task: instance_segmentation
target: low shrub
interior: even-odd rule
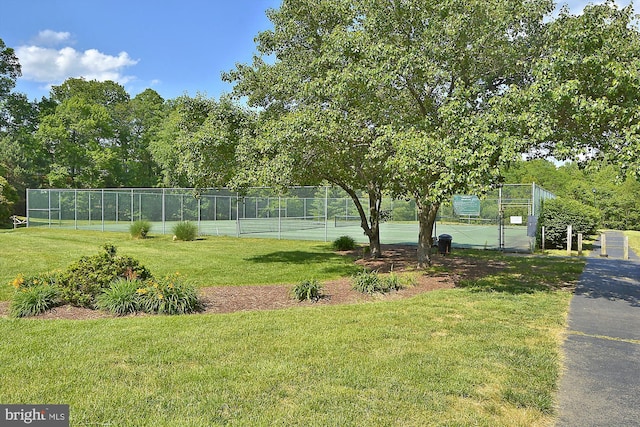
[[[140,305],[140,298],[137,292],[143,283],[136,279],[120,278],[111,283],[109,287],[103,290],[101,294],[97,296],[95,305],[97,309],[105,310],[117,315],[122,315],[131,314],[139,311]]]
[[[552,248],[562,248],[567,246],[567,229],[568,225],[572,225],[573,235],[573,244],[577,246],[577,234],[581,233],[585,236],[596,234],[599,220],[599,214],[597,210],[591,207],[574,200],[558,198],[556,199],[548,200],[544,202],[539,220],[538,243],[541,243],[541,227],[545,226],[545,246]]]
[[[173,275],[160,280],[151,279],[144,282],[142,287],[136,290],[140,300],[140,309],[146,313],[157,314],[184,314],[196,312],[202,308],[201,303],[198,297],[196,288],[192,285],[182,280],[178,275]]]
[[[151,229],[151,222],[144,220],[139,220],[132,223],[129,228],[130,234],[132,238],[141,239],[146,238],[149,233]]]
[[[173,229],[174,239],[185,241],[192,241],[196,239],[198,232],[197,226],[189,221],[184,221],[186,222],[181,222],[175,225]]]
[[[322,296],[321,291],[323,286],[316,280],[305,280],[295,285],[292,291],[295,297],[298,301],[302,301],[307,300],[317,302]]]
[[[104,245],[104,252],[96,255],[83,257],[78,261],[72,264],[59,276],[58,283],[63,300],[73,305],[93,308],[97,296],[113,282],[120,278],[124,278],[145,280],[152,277],[150,271],[136,260],[130,257],[116,255],[116,247],[110,245]]]
[[[377,271],[364,270],[353,277],[353,289],[366,294],[383,293],[387,293],[392,291],[401,289],[402,285],[399,277],[394,273],[384,276],[380,275]]]
[[[23,317],[41,314],[57,306],[61,303],[59,290],[47,283],[41,283],[19,288],[16,292],[10,306],[10,317]]]
[[[333,249],[339,251],[345,251],[352,250],[356,248],[356,243],[353,238],[349,236],[343,235],[334,240],[332,244]]]

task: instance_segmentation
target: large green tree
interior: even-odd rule
[[[265,151],[291,168],[294,179],[324,179],[344,187],[365,192],[370,197],[369,223],[363,218],[365,232],[378,226],[379,210],[376,199],[387,190],[397,197],[414,197],[419,209],[420,230],[418,256],[420,266],[430,263],[433,224],[440,205],[456,193],[482,193],[499,180],[500,166],[516,158],[526,139],[503,127],[505,109],[511,106],[501,100],[512,86],[519,87],[529,84],[529,62],[537,53],[544,16],[553,9],[552,1],[543,0],[455,0],[443,2],[426,2],[422,0],[284,0],[280,9],[268,12],[275,28],[257,36],[259,56],[250,67],[242,65],[227,77],[237,81],[236,94],[248,97],[250,104],[261,107],[277,124],[269,123],[257,146],[269,140]],[[376,232],[369,232],[370,242],[375,245]]]
[[[112,81],[99,82],[72,78],[51,89],[51,99],[55,104],[55,110],[43,117],[35,135],[50,157],[52,162],[47,174],[48,185],[67,187],[155,186],[158,182],[159,168],[151,156],[149,146],[156,137],[166,115],[164,101],[155,91],[147,90],[132,99],[122,86]]]
[[[532,72],[533,84],[517,95],[522,100],[521,111],[529,110],[529,117],[536,117],[526,123],[543,153],[550,153],[560,159],[572,159],[581,163],[595,158],[600,165],[609,163],[619,165],[624,173],[640,177],[640,77],[640,32],[632,6],[618,8],[614,1],[610,0],[603,4],[586,6],[580,15],[572,15],[567,8],[562,9],[558,17],[547,25],[544,49],[533,63]]]
[[[147,89],[136,96],[128,103],[129,143],[121,147],[120,157],[122,158],[124,175],[123,180],[127,187],[154,187],[161,183],[161,167],[154,161],[150,146],[159,138],[159,134],[168,115],[168,106],[164,99],[155,91],[151,89]]]
[[[238,170],[237,149],[243,139],[251,139],[255,121],[255,114],[235,104],[229,99],[223,97],[218,101],[199,95],[194,98],[183,96],[175,100],[168,116],[158,134],[158,138],[150,145],[154,157],[164,170],[166,185],[186,185],[199,188],[224,186],[238,182],[241,175]]]
[[[21,74],[21,67],[18,58],[16,57],[14,49],[7,47],[3,40],[0,37],[0,106],[4,98],[12,91],[15,86],[16,80]]]

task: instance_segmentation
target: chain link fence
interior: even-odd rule
[[[32,227],[44,227],[127,232],[132,222],[145,219],[152,224],[152,233],[171,234],[174,225],[185,221],[196,222],[200,235],[217,235],[261,237],[330,241],[342,235],[349,235],[361,243],[367,241],[360,226],[360,219],[353,201],[341,188],[324,187],[293,187],[281,195],[269,188],[253,188],[241,193],[226,189],[171,189],[149,188],[112,189],[27,189],[27,226]],[[451,203],[441,207],[434,232],[435,236],[445,233],[452,236],[454,246],[479,247],[490,249],[527,250],[531,248],[530,229],[539,214],[542,200],[556,196],[534,184],[528,185],[505,185],[480,198],[465,195],[466,206],[461,211],[454,198]],[[390,244],[397,243],[416,244],[418,235],[417,208],[413,201],[384,198],[382,206],[385,221],[381,226],[381,242]],[[368,206],[367,197],[362,196],[363,206]]]

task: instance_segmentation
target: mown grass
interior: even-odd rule
[[[558,336],[563,327],[568,295],[563,293],[511,294],[481,293],[460,289],[433,293],[398,302],[220,315],[133,318],[91,321],[0,320],[4,344],[0,349],[0,375],[7,380],[0,392],[0,402],[50,402],[71,404],[72,425],[168,426],[253,425],[366,425],[370,426],[479,425],[483,426],[546,425],[551,421],[559,365]]]
[[[629,240],[629,246],[636,254],[640,254],[640,231],[634,231],[628,230],[630,231],[624,231],[624,235],[628,236]]]
[[[542,426],[554,424],[554,405],[560,368],[560,345],[571,293],[561,289],[576,281],[584,265],[581,259],[505,256],[490,252],[457,251],[451,256],[478,256],[478,261],[503,265],[504,270],[477,280],[464,282],[460,288],[430,292],[410,299],[362,304],[214,315],[154,316],[80,321],[17,319],[0,319],[0,377],[4,379],[0,394],[2,403],[66,403],[71,405],[71,425],[166,426],[269,426],[273,425],[310,426]],[[257,258],[265,269],[287,269],[281,262],[295,246],[304,252],[305,242],[289,242],[287,251],[277,246],[277,241],[262,241],[265,253],[245,255],[244,264],[252,268]],[[326,264],[325,251],[304,263],[308,270]],[[215,254],[208,254],[211,264],[219,261]]]
[[[109,243],[116,245],[119,254],[130,256],[137,259],[159,277],[178,272],[198,286],[229,286],[263,284],[288,284],[311,278],[322,280],[353,274],[357,271],[349,259],[331,252],[330,243],[318,242],[235,238],[212,236],[189,242],[172,241],[171,236],[162,236],[144,239],[132,239],[128,233],[108,233],[88,231],[54,230],[39,228],[22,229],[11,231],[0,231],[0,300],[8,300],[14,292],[8,283],[19,274],[30,275],[63,269],[83,256],[101,252],[102,244]]]

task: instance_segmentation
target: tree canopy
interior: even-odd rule
[[[552,154],[559,159],[571,159],[582,162],[594,159],[619,165],[623,172],[640,178],[640,163],[637,154],[640,149],[640,34],[632,6],[619,9],[612,0],[608,0],[605,4],[586,6],[580,15],[572,15],[565,7],[557,18],[547,24],[543,49],[532,63],[532,78],[534,82],[526,91],[517,93],[528,111],[526,124],[542,154]]]
[[[275,30],[260,33],[257,38],[259,53],[252,65],[240,65],[226,77],[236,82],[235,94],[248,97],[249,104],[264,109],[265,117],[256,146],[262,150],[260,156],[271,161],[264,166],[287,167],[292,181],[327,180],[354,194],[362,190],[369,198],[369,212],[360,209],[364,231],[369,235],[373,254],[378,248],[379,199],[384,192],[415,199],[420,211],[419,262],[429,263],[433,224],[439,205],[458,192],[486,191],[499,177],[499,166],[517,157],[519,140],[500,128],[501,111],[495,99],[504,96],[511,85],[528,85],[527,60],[536,54],[544,17],[552,8],[551,1],[472,1],[428,2],[417,0],[322,0],[284,0],[280,9],[268,11]]]

